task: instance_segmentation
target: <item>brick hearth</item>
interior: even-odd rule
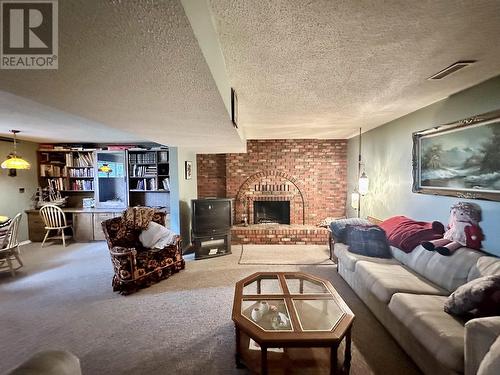
[[[310,225],[291,225],[269,224],[255,224],[248,226],[234,226],[231,231],[233,244],[321,244],[328,244],[328,229]]]

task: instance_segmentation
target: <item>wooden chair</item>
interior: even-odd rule
[[[18,231],[20,222],[22,217],[22,213],[18,213],[14,218],[10,224],[4,238],[3,239],[0,244],[0,268],[9,268],[12,276],[15,276],[15,271],[19,269],[23,266],[19,253]],[[17,268],[14,268],[12,261],[17,261],[19,265]]]
[[[64,248],[66,245],[64,230],[67,228],[73,228],[67,224],[66,218],[64,213],[60,207],[53,205],[44,205],[40,210],[40,214],[45,224],[46,233],[41,246],[42,248],[47,239],[52,239],[61,237]],[[57,234],[55,236],[49,237],[49,233],[53,230],[57,230]]]

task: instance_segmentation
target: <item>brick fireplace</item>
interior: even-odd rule
[[[227,197],[235,199],[235,208],[233,242],[258,243],[326,243],[327,231],[316,226],[319,222],[327,217],[337,217],[345,215],[347,161],[347,140],[252,140],[247,142],[247,153],[207,155],[197,155],[198,197]],[[256,223],[255,221],[255,202],[285,202],[289,209],[289,224],[267,223]],[[239,225],[245,221],[248,223],[247,228]]]

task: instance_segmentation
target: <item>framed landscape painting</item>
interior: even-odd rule
[[[500,111],[496,111],[448,124],[439,126],[413,134],[413,191],[418,193],[453,196],[464,198],[483,199],[500,201]]]

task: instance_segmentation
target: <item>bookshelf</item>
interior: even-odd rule
[[[79,192],[88,193],[93,192],[94,188],[94,149],[78,151],[68,150],[38,150],[39,164],[39,186],[44,187],[51,185],[58,190],[67,193]]]
[[[67,146],[63,148],[41,148],[38,152],[38,172],[39,186],[46,187],[50,184],[68,198],[67,207],[82,207],[82,198],[95,198],[97,203],[99,195],[103,188],[98,186],[101,177],[98,171],[99,164],[98,159],[108,154],[113,154],[113,151],[106,151],[99,148],[81,148],[77,150]],[[150,149],[136,149],[121,151],[125,158],[124,172],[125,176],[120,184],[126,192],[128,206],[134,206],[139,205],[170,208],[170,171],[169,150],[164,148]],[[113,174],[101,179],[112,179]]]
[[[128,150],[128,175],[129,197],[129,202],[131,206],[140,205],[169,207],[170,179],[169,151],[165,149],[159,150]]]
[[[73,150],[64,148],[62,149],[42,149],[38,150],[38,160],[39,172],[38,170],[39,186],[44,188],[50,185],[61,192],[62,195],[67,197],[68,206],[81,206],[82,198],[90,198],[94,197],[94,149]]]

